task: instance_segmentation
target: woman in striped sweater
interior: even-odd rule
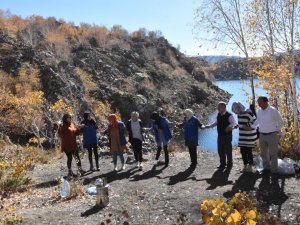
[[[243,172],[255,172],[255,169],[253,165],[253,157],[252,150],[255,146],[256,148],[257,133],[256,129],[252,129],[250,130],[245,128],[250,126],[256,119],[255,115],[251,112],[248,110],[246,111],[244,106],[239,102],[234,102],[232,105],[232,111],[238,116],[239,136],[238,147],[239,145],[244,165],[244,166]]]

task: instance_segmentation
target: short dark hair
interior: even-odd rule
[[[268,102],[268,98],[265,96],[259,96],[258,100],[260,100],[260,99],[264,102]]]
[[[226,109],[226,103],[222,101],[221,100],[218,104],[218,106],[223,105]]]

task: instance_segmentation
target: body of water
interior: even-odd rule
[[[244,82],[239,80],[232,80],[228,81],[218,81],[214,83],[222,89],[232,94],[232,96],[229,101],[227,107],[227,111],[231,112],[232,103],[238,101],[245,105],[248,109],[249,106],[247,93],[251,94],[251,89],[248,85],[249,81]],[[217,151],[217,128],[216,127],[199,131],[199,144],[200,148],[209,151]],[[238,141],[238,129],[233,130],[233,145],[236,146]],[[205,124],[210,124],[215,120],[217,115],[217,111],[210,116],[207,121],[204,121]],[[266,90],[256,88],[256,95],[266,95]],[[297,85],[297,90],[299,94],[300,88],[300,77],[296,77]],[[237,121],[237,116],[233,113],[233,114]],[[259,82],[255,79],[255,83]]]

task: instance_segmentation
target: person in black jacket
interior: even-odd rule
[[[141,120],[139,118],[139,113],[136,111],[135,111],[131,113],[131,118],[126,124],[126,128],[128,132],[129,136],[129,141],[131,144],[134,152],[134,156],[137,163],[137,167],[141,169],[143,165],[142,164],[143,159],[142,154],[142,150],[143,134],[142,136],[143,128],[143,124]]]
[[[226,157],[227,159],[227,168],[231,168],[233,163],[232,154],[232,131],[237,125],[234,118],[232,114],[226,110],[226,103],[224,102],[219,102],[218,105],[218,114],[216,119],[215,122],[210,125],[208,125],[204,128],[211,128],[217,126],[218,138],[217,143],[218,141],[218,152],[220,159],[220,164],[219,169],[224,169],[226,165]]]

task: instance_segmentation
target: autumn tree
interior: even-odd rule
[[[252,68],[250,64],[250,57],[253,56],[253,42],[251,42],[250,34],[248,31],[246,24],[247,24],[246,15],[246,8],[248,0],[203,0],[200,7],[196,11],[196,18],[195,31],[199,31],[205,35],[199,37],[203,41],[208,41],[213,43],[217,45],[216,47],[220,47],[219,43],[220,44],[233,47],[234,50],[238,49],[245,57],[247,63],[248,69],[248,75],[250,78],[250,83],[252,95],[252,99],[251,103],[255,105],[254,73],[252,72]]]
[[[280,110],[286,122],[285,127],[287,134],[284,141],[290,144],[285,149],[295,149],[299,148],[299,140],[300,136],[299,127],[299,115],[295,76],[295,61],[296,49],[299,48],[299,37],[297,31],[297,26],[299,26],[299,18],[297,14],[300,10],[298,0],[275,1],[277,0],[252,0],[248,9],[248,26],[253,34],[255,42],[259,43],[263,52],[263,66],[257,68],[256,72],[264,83],[264,87],[268,92],[274,105]]]
[[[65,35],[62,33],[56,30],[54,31],[50,31],[46,33],[46,39],[52,46],[52,47],[57,55],[58,56],[65,60],[68,60],[70,52],[70,47],[67,40]]]

